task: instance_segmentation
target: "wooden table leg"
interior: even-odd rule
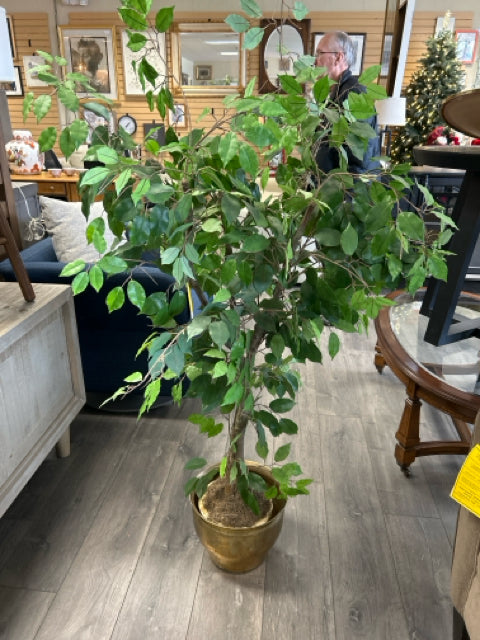
[[[379,374],[380,373],[381,374],[386,365],[386,362],[384,358],[378,340],[375,346],[375,347],[375,349],[374,364]]]
[[[57,457],[61,458],[69,456],[71,452],[70,435],[70,427],[68,427],[62,435],[58,442],[56,444],[56,453]]]
[[[395,449],[395,457],[403,472],[408,476],[409,474],[409,467],[416,457],[416,447],[420,442],[419,431],[421,402],[417,396],[418,387],[414,382],[410,381],[406,388],[407,396],[398,431],[395,435],[397,442]]]

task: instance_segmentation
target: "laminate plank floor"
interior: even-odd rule
[[[293,458],[301,462],[306,474],[314,479],[310,494],[289,502],[280,538],[262,566],[246,575],[231,575],[215,568],[195,536],[188,500],[183,496],[183,484],[188,476],[183,466],[192,455],[207,455],[213,462],[223,454],[223,438],[207,441],[186,418],[199,407],[191,400],[180,409],[172,406],[158,410],[137,422],[135,415],[83,411],[72,424],[72,456],[61,460],[50,454],[0,522],[0,636],[1,640],[262,640],[449,640],[452,614],[449,592],[450,568],[457,507],[448,495],[463,459],[459,456],[422,457],[413,464],[411,478],[404,477],[394,459],[395,433],[403,407],[405,390],[388,368],[379,376],[373,364],[375,335],[343,335],[344,346],[336,360],[303,367],[304,383],[294,415],[301,425],[300,434],[293,439]],[[422,433],[452,437],[454,432],[449,420],[425,404],[422,409]],[[253,456],[254,442],[247,443]]]

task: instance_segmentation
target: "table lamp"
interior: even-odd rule
[[[381,129],[382,139],[382,146],[386,146],[386,155],[389,156],[391,149],[392,131],[391,127],[404,126],[406,122],[406,98],[398,97],[389,97],[382,100],[376,101],[377,118],[377,122]]]

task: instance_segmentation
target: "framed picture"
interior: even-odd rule
[[[386,34],[384,40],[384,45],[381,63],[381,67],[380,76],[384,77],[388,76],[389,68],[390,64],[392,43],[393,38],[393,34]]]
[[[457,59],[466,64],[472,64],[475,60],[478,42],[478,31],[473,29],[456,29]]]
[[[94,91],[112,99],[117,98],[117,85],[115,69],[115,55],[112,28],[81,28],[59,27],[60,39],[62,54],[67,60],[67,71],[80,72],[87,76]],[[84,96],[89,94],[81,92],[77,95]]]
[[[25,82],[27,87],[42,87],[48,84],[38,79],[38,72],[35,71],[35,67],[46,63],[43,57],[36,55],[31,56],[23,56],[23,66],[24,70]]]
[[[212,65],[196,65],[194,69],[195,77],[195,81],[208,81],[212,80]]]
[[[23,96],[23,87],[20,70],[20,66],[14,66],[15,78],[14,82],[0,82],[0,89],[4,89],[7,96]]]
[[[16,49],[14,35],[13,24],[13,20],[11,16],[7,15],[6,16],[7,26],[10,44],[11,53],[14,60],[16,59]]]
[[[133,52],[127,46],[129,39],[127,30],[122,30],[121,36],[124,79],[124,90],[126,96],[142,96],[150,89],[154,88],[147,82],[144,91],[142,86],[133,68],[132,63],[140,60],[144,54],[143,52]],[[161,87],[167,74],[166,58],[165,33],[159,33],[155,36],[159,48],[149,50],[145,58],[160,74],[157,80],[159,83],[156,93]],[[153,30],[145,35],[154,35]]]
[[[442,30],[447,30],[453,33],[455,25],[455,17],[451,16],[443,16],[436,19],[435,36],[439,35]]]
[[[348,34],[353,42],[355,49],[355,60],[350,69],[353,75],[357,76],[361,74],[363,64],[363,60],[366,37],[366,33],[350,33]],[[325,33],[313,33],[312,44],[312,55],[314,55],[319,42]]]
[[[169,110],[169,122],[171,126],[180,127],[186,127],[186,123],[185,104],[174,104],[174,110]]]

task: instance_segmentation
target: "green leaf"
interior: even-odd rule
[[[231,160],[238,155],[239,149],[239,142],[237,137],[234,132],[230,132],[222,136],[220,143],[218,148],[220,157],[222,161],[224,167],[226,167]]]
[[[282,89],[288,94],[293,95],[297,95],[302,93],[302,87],[293,76],[287,75],[278,76]]]
[[[118,154],[114,149],[110,147],[104,146],[96,150],[96,156],[98,161],[106,165],[110,164],[114,164],[118,163],[119,159]]]
[[[329,354],[332,359],[338,354],[340,347],[340,340],[337,334],[332,332],[329,336],[328,347]]]
[[[111,274],[122,273],[128,269],[128,265],[125,260],[119,257],[106,255],[99,260],[98,264],[106,273]]]
[[[42,131],[38,139],[40,151],[45,151],[53,148],[57,138],[57,131],[56,127],[48,127]]]
[[[111,170],[105,167],[95,167],[88,170],[84,175],[82,179],[82,186],[93,185],[101,184],[100,183],[109,179],[113,175]]]
[[[288,418],[281,418],[279,421],[279,428],[281,432],[287,434],[292,435],[297,434],[298,430],[298,425],[292,420]]]
[[[296,20],[302,20],[308,15],[309,11],[307,7],[301,2],[298,0],[296,0],[294,4],[293,13]]]
[[[207,460],[203,458],[199,457],[198,457],[190,459],[187,463],[186,463],[184,468],[187,470],[196,470],[202,468],[207,464]]]
[[[448,271],[446,263],[440,256],[433,255],[428,258],[428,268],[432,276],[437,279],[446,281],[447,279]]]
[[[112,289],[108,294],[106,299],[106,303],[109,311],[110,312],[120,309],[123,305],[125,301],[125,296],[123,288],[118,286]]]
[[[32,107],[35,98],[35,94],[32,92],[28,92],[25,97],[23,101],[22,110],[23,120],[26,121]]]
[[[103,273],[102,269],[95,264],[91,268],[89,272],[89,281],[92,287],[98,292],[99,292],[103,285],[104,279]]]
[[[126,186],[132,175],[132,170],[129,168],[123,170],[115,180],[115,186],[117,195],[119,195]]]
[[[346,255],[353,255],[357,248],[358,244],[358,235],[351,223],[348,223],[346,229],[342,232],[340,241],[342,248]]]
[[[364,71],[363,71],[359,78],[359,83],[361,84],[368,85],[375,81],[380,73],[381,69],[381,65],[373,65]]]
[[[277,449],[275,453],[274,458],[275,462],[280,462],[284,460],[290,455],[291,446],[290,442],[289,444],[284,445]]]
[[[414,240],[423,240],[424,236],[424,224],[422,219],[414,212],[407,212],[403,211],[397,217],[397,225],[401,232],[411,239]]]
[[[33,111],[37,119],[37,122],[39,122],[46,116],[50,109],[52,103],[52,99],[51,95],[47,94],[43,94],[34,99],[33,105]]]
[[[74,112],[79,110],[80,101],[74,90],[64,85],[62,85],[58,88],[57,93],[58,97],[62,104],[68,109]]]
[[[142,285],[138,282],[134,280],[129,280],[127,287],[127,295],[130,302],[141,310],[145,302],[146,298],[146,294],[144,289]]]
[[[244,12],[248,15],[255,18],[261,18],[263,14],[259,6],[255,0],[241,0],[241,6]]]
[[[248,50],[251,50],[257,47],[263,39],[264,31],[261,27],[251,27],[245,34],[244,43],[243,47]]]
[[[259,159],[256,152],[251,146],[245,144],[240,147],[239,155],[239,159],[240,165],[246,173],[249,173],[252,177],[256,177],[259,169]]]
[[[209,326],[209,333],[212,339],[217,346],[221,347],[229,340],[230,334],[228,326],[224,321],[212,321]]]
[[[217,218],[209,218],[202,223],[201,227],[205,232],[210,233],[222,233],[223,229],[221,220]]]
[[[89,283],[89,277],[88,273],[84,271],[85,272],[78,273],[75,277],[72,282],[72,286],[73,294],[76,295],[83,292],[87,287]]]
[[[155,23],[156,29],[160,32],[166,32],[170,27],[173,21],[174,17],[174,6],[170,7],[164,7],[157,12],[155,19]]]
[[[143,379],[143,375],[142,373],[137,371],[131,374],[124,378],[124,381],[128,383],[137,383],[142,381]]]
[[[126,25],[132,29],[139,31],[144,31],[147,29],[148,25],[146,18],[137,11],[132,9],[126,8],[119,8],[118,12],[121,18]]]
[[[85,269],[86,265],[85,261],[81,259],[76,260],[71,262],[66,265],[63,268],[60,274],[63,277],[71,276],[76,274]]]
[[[150,181],[147,177],[143,179],[141,179],[135,187],[132,193],[132,201],[136,204],[149,192],[150,186]]]
[[[231,27],[234,32],[238,33],[242,33],[246,31],[250,28],[250,24],[248,20],[244,17],[238,14],[230,14],[224,21]]]
[[[245,239],[243,247],[244,251],[248,253],[258,253],[264,251],[268,247],[270,243],[268,238],[262,235],[258,234],[253,234]]]
[[[245,389],[241,383],[235,382],[228,390],[224,397],[222,402],[222,406],[226,406],[230,405],[235,404],[241,401],[245,393]]]
[[[271,401],[269,405],[270,409],[276,413],[285,413],[291,410],[295,405],[295,401],[289,398],[278,398],[272,401]]]
[[[147,42],[147,38],[144,34],[140,33],[129,33],[129,40],[127,44],[128,47],[131,51],[136,52],[140,51],[144,47]]]
[[[199,315],[193,318],[187,328],[187,337],[190,339],[199,335],[203,333],[208,327],[212,321],[211,317]]]

